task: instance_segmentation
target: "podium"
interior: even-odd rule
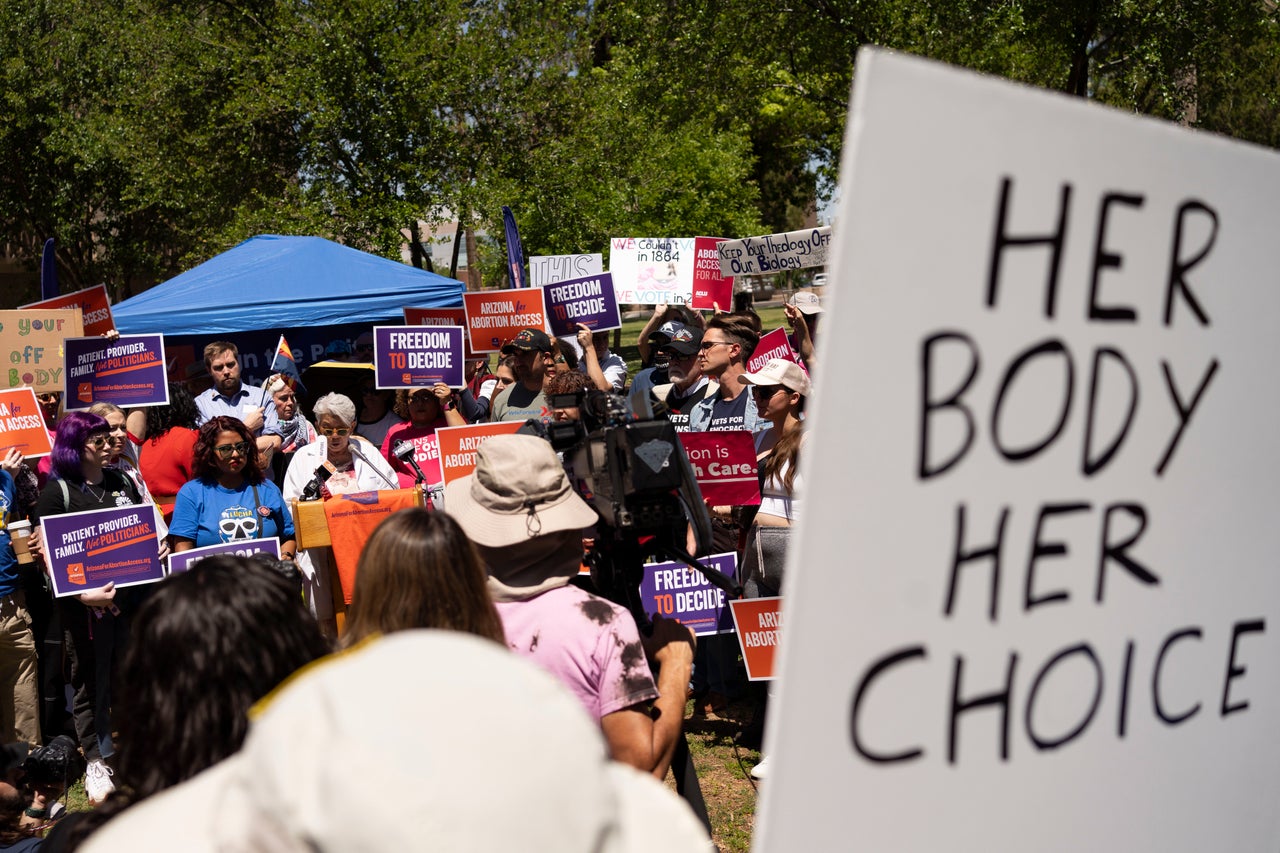
[[[391,505],[425,507],[425,499],[422,489],[414,487],[406,489],[385,490],[338,495],[323,501],[300,502],[296,498],[288,501],[293,520],[297,544],[300,549],[325,549],[330,570],[326,574],[329,595],[333,605],[336,631],[340,637],[345,625],[345,617],[350,589],[354,586],[355,571],[354,560],[349,556],[361,550],[373,528],[342,531],[342,554],[348,558],[341,562],[333,547],[334,539],[325,507],[338,500],[353,507]],[[383,511],[381,519],[391,513]],[[326,590],[319,590],[316,594],[325,594]]]

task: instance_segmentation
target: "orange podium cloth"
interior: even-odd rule
[[[324,512],[331,540],[335,566],[340,583],[344,602],[349,605],[352,600],[358,559],[374,528],[393,513],[402,509],[422,505],[421,491],[415,488],[349,493],[336,496],[324,502]]]

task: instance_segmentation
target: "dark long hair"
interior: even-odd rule
[[[421,628],[434,628],[464,631],[505,644],[501,621],[486,589],[486,574],[477,552],[456,521],[444,513],[415,508],[402,510],[390,516],[373,531],[358,560],[355,587],[343,638],[344,645],[350,645],[371,634]]]
[[[158,439],[174,427],[194,428],[199,414],[192,395],[182,383],[168,382],[168,392],[170,402],[168,406],[153,406],[146,408],[146,426],[148,439],[154,441]]]
[[[85,445],[91,434],[99,432],[106,433],[110,430],[107,421],[98,415],[79,411],[72,411],[65,414],[58,423],[51,455],[51,465],[53,473],[59,478],[70,483],[80,484],[84,481],[83,466],[83,454]]]
[[[277,572],[252,559],[219,554],[199,561],[191,570],[162,581],[134,618],[131,641],[121,666],[117,697],[120,744],[116,780],[136,801],[181,782],[238,751],[247,732],[249,708],[300,667],[330,652],[329,646],[292,585]]]
[[[193,450],[193,474],[196,479],[215,481],[220,472],[217,463],[216,444],[219,433],[226,431],[236,433],[239,438],[249,444],[249,448],[245,455],[246,461],[242,473],[247,483],[258,485],[265,479],[260,465],[254,437],[240,419],[227,416],[215,416],[200,427],[197,440]]]

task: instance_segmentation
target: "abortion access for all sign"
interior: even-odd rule
[[[804,505],[789,552],[778,687],[764,746],[773,759],[753,838],[759,851],[848,847],[897,850],[1274,850],[1280,843],[1280,745],[1273,731],[1280,690],[1280,574],[1273,565],[1280,550],[1280,460],[1274,451],[1280,399],[1271,389],[1278,361],[1280,158],[1269,152],[904,56],[865,50],[859,57],[845,162],[820,363],[841,367],[818,373],[802,466]]]

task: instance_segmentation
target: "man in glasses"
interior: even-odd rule
[[[759,416],[753,397],[740,382],[739,378],[746,370],[746,365],[759,341],[759,337],[753,329],[743,321],[730,315],[718,315],[709,320],[701,341],[698,359],[702,374],[719,383],[717,391],[693,407],[690,416],[689,431],[746,430],[754,434],[768,430],[771,424]]]
[[[512,356],[516,381],[494,397],[489,420],[493,422],[542,418],[550,415],[543,389],[545,373],[554,369],[553,353],[550,338],[543,330],[523,329],[501,351],[504,356]]]
[[[754,397],[740,380],[759,340],[754,328],[740,318],[721,314],[709,320],[699,345],[698,362],[703,374],[719,384],[715,390],[691,408],[688,431],[745,430],[754,434],[767,431],[772,424],[759,415]],[[727,707],[729,698],[738,692],[739,677],[736,664],[736,642],[731,644],[727,635],[714,635],[698,645],[692,682],[695,715],[716,719],[718,713]],[[736,551],[741,531],[733,506],[709,507],[712,516],[715,552]]]
[[[195,401],[198,412],[198,426],[217,416],[223,415],[236,418],[243,422],[253,435],[258,449],[265,459],[282,445],[282,432],[277,414],[266,392],[260,388],[245,386],[242,382],[237,345],[228,341],[215,341],[204,348],[204,363],[214,383],[213,387],[197,396]]]
[[[692,408],[704,399],[715,394],[718,386],[703,375],[700,363],[700,355],[703,332],[695,327],[689,327],[679,323],[670,323],[662,328],[669,331],[664,342],[655,341],[657,357],[666,361],[664,371],[669,381],[652,388],[653,395],[666,404],[670,421],[678,431],[688,431]]]

